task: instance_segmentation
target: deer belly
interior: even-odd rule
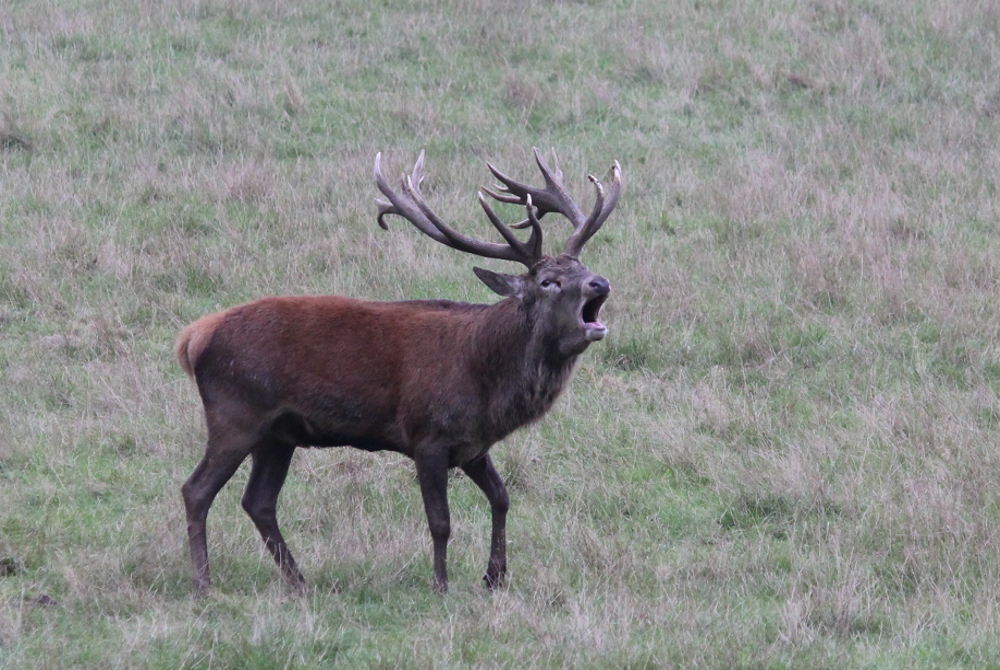
[[[271,433],[283,441],[303,447],[329,447],[350,446],[369,451],[380,451],[384,450],[401,451],[401,437],[393,433],[393,423],[369,419],[357,419],[345,420],[341,417],[324,416],[320,417],[305,416],[295,413],[285,413],[278,417],[272,425]]]

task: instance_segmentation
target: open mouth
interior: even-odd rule
[[[586,301],[583,305],[581,312],[581,317],[585,331],[585,336],[587,341],[595,341],[603,339],[607,332],[607,328],[599,319],[600,310],[608,296],[604,295],[592,298]]]

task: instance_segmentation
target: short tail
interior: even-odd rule
[[[181,367],[189,377],[194,378],[197,364],[200,357],[211,340],[212,336],[223,317],[222,313],[206,315],[183,328],[179,333],[176,345],[176,354]]]

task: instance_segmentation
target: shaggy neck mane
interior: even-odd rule
[[[556,341],[546,342],[544,333],[537,322],[531,306],[516,298],[509,298],[487,308],[488,318],[481,319],[470,341],[470,359],[476,378],[480,380],[480,395],[487,406],[488,432],[499,435],[498,439],[544,415],[562,391],[572,372],[577,356],[560,355]]]

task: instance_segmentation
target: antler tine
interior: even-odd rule
[[[388,198],[390,202],[386,202],[376,199],[378,207],[377,221],[379,226],[385,230],[389,230],[384,218],[388,214],[399,215],[413,223],[418,229],[439,242],[446,243],[446,239],[420,210],[412,200],[404,198],[391,188],[381,169],[381,153],[378,152],[375,159],[374,174],[378,189]],[[422,151],[413,169],[413,175],[421,178],[424,154]]]
[[[549,166],[536,147],[533,154],[545,181],[545,188],[535,188],[516,181],[488,163],[489,170],[502,184],[497,193],[489,189],[483,190],[497,201],[525,205],[529,200],[534,203],[538,219],[548,212],[557,212],[564,215],[573,225],[574,231],[566,243],[564,253],[576,259],[585,244],[603,224],[617,204],[621,188],[621,171],[619,163],[615,161],[612,168],[612,182],[607,196],[599,180],[590,174],[589,178],[595,186],[597,196],[591,213],[587,218],[565,189],[562,172],[558,166],[558,159],[553,149],[554,168]],[[520,229],[533,225],[530,217],[518,223],[510,224],[510,228]]]
[[[558,160],[553,151],[556,170],[551,169],[542,156],[539,150],[534,148],[534,156],[546,184],[544,189],[537,188],[521,183],[506,175],[489,163],[490,172],[502,183],[500,194],[484,189],[494,198],[502,202],[526,205],[526,196],[530,194],[539,218],[550,212],[558,212],[567,217],[575,227],[581,224],[584,219],[583,213],[565,190],[562,179],[562,172],[558,168]],[[522,221],[514,227],[525,227],[526,221]]]
[[[510,245],[526,256],[537,261],[542,257],[542,233],[538,218],[535,214],[529,194],[526,206],[528,218],[517,224],[507,225],[492,209],[481,191],[478,195],[480,204],[490,221]],[[527,242],[523,242],[512,233],[511,228],[523,228],[531,226],[532,230]]]
[[[509,193],[498,193],[484,186],[480,189],[480,193],[484,192],[499,202],[514,204],[524,204],[521,197],[508,194]],[[528,217],[516,223],[505,224],[507,227],[520,230],[530,226],[531,222]],[[536,217],[540,218],[548,211],[540,211]],[[494,170],[493,166],[487,165],[492,170]]]
[[[501,244],[479,241],[456,231],[431,210],[419,189],[423,176],[424,151],[421,153],[411,174],[403,177],[402,184],[403,193],[397,192],[390,187],[381,170],[380,153],[376,155],[374,172],[377,186],[390,202],[376,200],[378,207],[377,222],[384,229],[388,229],[384,217],[389,214],[399,215],[409,221],[422,232],[438,242],[455,249],[481,256],[519,262],[531,268],[541,257],[541,230],[534,231],[526,244],[517,239],[494,213],[490,220],[509,243]],[[487,211],[488,216],[493,212]]]
[[[527,220],[518,225],[522,228],[530,225],[532,230],[527,243],[533,256],[540,259],[543,255],[542,246],[542,232],[539,220],[540,215],[536,215],[529,196],[529,200],[526,205],[527,215]]]
[[[575,231],[567,241],[564,251],[566,255],[577,258],[586,242],[598,231],[616,206],[621,190],[621,169],[618,161],[614,161],[612,168],[612,181],[608,195],[605,196],[604,189],[599,180],[592,175],[588,175],[589,180],[594,184],[597,194],[593,210],[587,220],[577,227]]]

